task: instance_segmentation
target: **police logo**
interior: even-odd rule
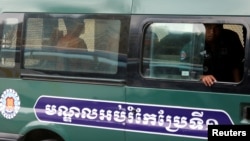
[[[5,118],[7,119],[11,119],[15,117],[18,112],[20,108],[20,99],[16,91],[12,89],[6,89],[2,94],[0,98],[0,111]]]

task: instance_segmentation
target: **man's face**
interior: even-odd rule
[[[211,42],[215,40],[219,37],[221,31],[221,27],[215,24],[207,24],[206,26],[205,24],[206,32],[206,40],[207,42]]]

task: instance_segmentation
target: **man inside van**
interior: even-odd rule
[[[205,24],[206,31],[205,40],[205,49],[206,53],[204,55],[203,74],[200,78],[200,79],[205,85],[206,86],[212,86],[216,81],[233,82],[238,82],[241,80],[243,72],[244,49],[237,34],[237,33],[227,29],[223,29],[223,25],[221,24]]]
[[[85,30],[84,23],[79,20],[73,20],[65,19],[65,23],[67,30],[67,34],[58,41],[57,46],[57,47],[61,47],[78,48],[87,49],[87,47],[85,41],[79,37]]]

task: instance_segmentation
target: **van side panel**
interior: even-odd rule
[[[43,13],[5,13],[0,16],[0,35],[1,42],[0,81],[0,140],[9,140],[13,138],[23,137],[24,141],[51,139],[59,141],[72,141],[89,140],[93,141],[118,139],[124,141],[125,139],[125,118],[119,119],[119,113],[125,102],[125,89],[124,85],[126,73],[126,56],[128,33],[130,17],[126,15],[96,15],[78,14],[75,19],[75,14],[51,14],[51,15]],[[85,23],[86,29],[80,39],[85,39],[87,46],[89,50],[82,49],[57,47],[52,39],[59,37],[58,32],[69,33],[71,28],[68,23],[76,23],[83,25],[79,23]],[[57,65],[52,62],[57,61],[59,67],[55,68]],[[116,118],[110,118],[116,112]],[[67,25],[69,30],[65,30]],[[88,38],[82,36],[86,34]]]
[[[135,117],[134,122],[128,123],[126,128],[129,132],[126,132],[127,141],[150,140],[164,141],[169,140],[180,141],[184,140],[189,141],[195,141],[207,139],[207,125],[214,124],[224,124],[229,125],[250,123],[245,118],[249,116],[249,112],[245,112],[249,105],[250,101],[248,84],[248,80],[245,76],[243,81],[238,84],[230,82],[221,82],[211,87],[207,87],[197,78],[190,75],[183,74],[188,67],[184,69],[180,63],[181,54],[180,56],[181,49],[177,45],[185,39],[181,31],[185,28],[179,28],[182,24],[205,26],[202,24],[208,21],[216,23],[221,20],[230,25],[236,24],[243,24],[248,30],[249,24],[249,17],[243,17],[231,16],[230,19],[225,16],[197,16],[143,15],[133,15],[131,19],[133,22],[130,29],[131,34],[128,59],[128,75],[126,91],[126,101],[135,112]],[[200,40],[194,36],[192,39],[196,46]],[[155,39],[155,34],[159,36],[160,43],[154,43]],[[148,31],[152,31],[149,42],[147,37]],[[196,73],[200,71],[193,68],[191,69]],[[249,47],[249,43],[245,43],[245,48]],[[204,28],[199,28],[199,31],[203,31]],[[147,71],[143,71],[145,66]],[[247,42],[248,38],[243,40]],[[202,43],[197,46],[201,47]]]

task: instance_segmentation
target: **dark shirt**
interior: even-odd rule
[[[203,65],[204,75],[208,75],[209,74],[214,75],[215,78],[219,81],[227,81],[232,82],[234,81],[233,74],[233,69],[238,68],[242,74],[243,70],[244,50],[244,49],[241,43],[237,34],[231,30],[223,29],[219,39],[218,38],[217,43],[213,50],[207,45],[205,45],[206,54],[204,56],[204,63]]]

